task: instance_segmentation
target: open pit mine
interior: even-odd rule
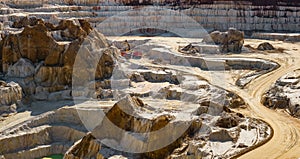
[[[85,0],[0,0],[0,159],[174,159],[243,158],[247,159],[264,158],[300,159],[300,4],[299,0],[273,0],[265,1],[251,0],[237,1],[223,0]]]

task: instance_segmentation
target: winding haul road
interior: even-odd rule
[[[300,120],[290,116],[290,115],[282,111],[275,111],[265,107],[261,103],[261,98],[264,92],[279,78],[285,74],[292,71],[300,68],[300,61],[299,54],[290,54],[295,56],[290,58],[295,60],[285,59],[287,60],[284,64],[277,59],[273,59],[281,64],[280,68],[270,73],[266,74],[251,82],[245,90],[239,90],[238,94],[249,104],[249,111],[252,116],[257,117],[262,119],[270,124],[274,131],[274,135],[270,141],[258,148],[245,154],[241,158],[280,158],[300,158]],[[233,89],[232,91],[238,91]]]
[[[242,89],[229,83],[227,86],[218,85],[223,88],[236,93],[240,95],[245,101],[249,106],[246,110],[241,110],[242,113],[252,117],[258,118],[263,120],[270,124],[274,131],[274,135],[268,142],[261,146],[243,155],[238,158],[247,159],[261,159],[266,158],[271,159],[275,158],[284,159],[296,159],[300,158],[300,120],[293,117],[283,111],[276,111],[268,108],[261,104],[261,98],[264,93],[268,90],[275,81],[285,74],[294,71],[292,70],[300,69],[300,52],[297,50],[300,50],[300,46],[299,43],[294,45],[297,49],[290,51],[286,54],[279,55],[261,55],[263,58],[275,61],[281,65],[278,69],[266,74],[261,76],[250,83],[248,85],[246,88]]]

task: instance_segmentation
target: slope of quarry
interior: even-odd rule
[[[276,66],[276,63],[266,61],[252,60],[235,58],[224,58],[188,56],[175,51],[166,44],[160,44],[153,40],[139,40],[134,43],[141,43],[130,50],[139,51],[145,53],[141,59],[127,59],[122,56],[116,47],[110,45],[102,34],[92,30],[88,23],[82,20],[63,20],[56,26],[37,18],[30,25],[25,25],[21,32],[7,35],[2,42],[2,69],[4,81],[17,81],[23,90],[23,97],[2,104],[6,105],[20,102],[24,106],[18,110],[28,110],[37,111],[30,107],[39,104],[51,106],[51,102],[73,99],[75,103],[67,103],[73,107],[41,112],[40,115],[34,116],[9,127],[3,128],[1,142],[8,147],[0,148],[4,158],[33,158],[56,154],[65,153],[72,143],[84,136],[87,131],[91,131],[98,141],[98,150],[91,154],[82,154],[108,157],[119,154],[140,158],[144,156],[154,158],[194,156],[210,157],[226,157],[233,156],[265,141],[272,136],[272,129],[262,121],[246,117],[231,110],[248,105],[237,95],[212,85],[200,76],[185,70],[184,68],[191,67],[209,71],[218,70],[223,66],[224,70],[239,69],[243,68],[253,70],[269,69]],[[138,134],[142,132],[154,132],[159,130],[166,134],[159,133],[161,137],[169,136],[169,131],[178,132],[169,137],[166,143],[160,142],[157,146],[150,141],[161,140],[157,134],[151,137]],[[29,43],[34,43],[41,33],[45,39],[39,39],[39,45],[29,45],[30,49],[20,45],[23,37],[31,36]],[[48,46],[42,54],[35,51],[38,46]],[[109,123],[113,122],[118,129],[110,131]],[[67,153],[66,157],[71,158],[77,154]],[[119,131],[132,132],[128,134],[120,135]],[[104,118],[99,111],[105,112],[108,119]],[[16,144],[23,140],[27,140],[26,144]],[[25,19],[21,22],[25,23],[32,19]],[[247,136],[253,136],[252,140],[247,140]],[[4,102],[11,98],[7,95],[7,99],[2,98]],[[127,143],[131,143],[132,147],[128,147]],[[265,69],[260,66],[265,63]],[[137,151],[141,155],[134,155]],[[57,107],[63,107],[63,103]],[[3,88],[7,87],[4,82]],[[92,59],[99,59],[99,62]],[[91,68],[96,65],[96,69]],[[72,76],[69,74],[73,70]],[[162,129],[167,126],[167,130]],[[116,136],[110,132],[115,132]],[[120,152],[129,152],[124,154]],[[113,106],[114,102],[118,102]]]
[[[180,4],[155,2],[156,7],[147,7],[152,1],[139,1],[143,6],[131,1],[44,1],[4,1],[0,5],[0,100],[0,159],[31,159],[60,154],[66,159],[97,158],[128,158],[132,159],[149,158],[170,158],[174,159],[201,158],[299,158],[300,146],[300,125],[299,88],[300,66],[299,49],[299,34],[266,33],[269,32],[297,32],[299,19],[298,2],[276,2],[279,7],[271,7],[267,4],[251,1],[237,2],[229,1],[181,2]]]

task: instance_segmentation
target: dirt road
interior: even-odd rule
[[[285,74],[292,71],[300,68],[300,56],[299,52],[300,48],[299,44],[294,44],[295,49],[291,51],[288,51],[288,54],[280,55],[262,55],[262,58],[269,59],[277,62],[282,66],[274,71],[261,76],[255,80],[250,83],[246,88],[242,89],[232,85],[227,85],[226,89],[235,92],[241,96],[249,106],[247,110],[242,112],[252,117],[259,118],[269,123],[274,131],[274,136],[270,141],[263,145],[241,156],[240,158],[247,159],[265,158],[296,159],[300,158],[300,120],[292,117],[288,114],[283,111],[278,111],[272,110],[268,108],[261,104],[261,98],[264,92],[279,78]],[[221,88],[225,86],[220,85]]]
[[[296,58],[294,63],[290,65],[283,64],[279,69],[271,73],[265,75],[250,83],[246,90],[243,91],[239,90],[239,94],[249,105],[250,111],[253,115],[262,119],[270,124],[274,131],[274,135],[272,139],[268,142],[262,146],[242,156],[241,158],[249,159],[250,158],[300,158],[300,120],[296,119],[281,111],[274,112],[276,111],[267,108],[261,104],[261,97],[266,90],[279,78],[285,74],[294,70],[300,68],[300,65],[293,65],[300,63],[300,59]]]

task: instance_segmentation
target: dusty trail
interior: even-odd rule
[[[300,133],[300,120],[296,119],[281,111],[275,111],[267,108],[261,104],[261,97],[266,90],[279,78],[285,74],[294,70],[300,68],[299,66],[295,65],[287,65],[283,64],[280,68],[268,74],[262,76],[248,85],[247,89],[243,91],[241,90],[238,91],[239,95],[246,100],[249,105],[249,110],[251,114],[262,119],[270,124],[274,131],[274,135],[272,139],[268,142],[262,146],[242,156],[241,158],[296,158],[300,157],[300,139],[299,141]],[[300,62],[299,58],[296,58],[295,63]],[[236,89],[232,91],[237,91]]]
[[[241,89],[235,86],[228,84],[227,87],[220,85],[219,86],[236,93],[240,95],[245,101],[249,105],[248,109],[242,112],[252,117],[259,118],[269,123],[274,131],[274,135],[270,141],[263,145],[241,156],[240,158],[250,159],[251,158],[281,158],[279,159],[295,158],[296,159],[300,157],[300,120],[292,117],[284,111],[275,111],[268,108],[261,104],[261,98],[264,92],[271,87],[272,84],[279,78],[287,73],[300,68],[300,60],[298,52],[293,52],[283,57],[276,57],[268,56],[268,59],[278,62],[281,66],[281,67],[274,71],[261,76],[255,80],[250,83],[245,89]]]

